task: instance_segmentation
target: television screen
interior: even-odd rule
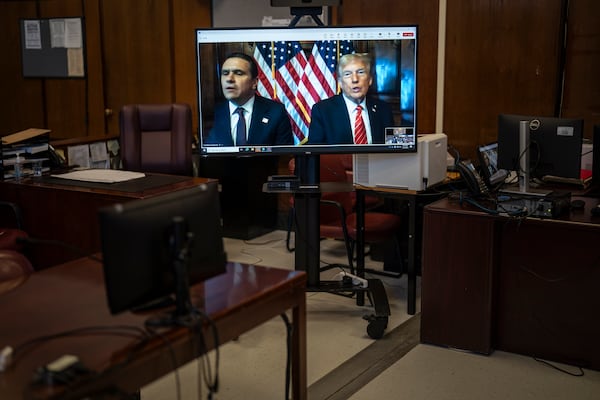
[[[530,135],[529,151],[529,173],[531,177],[541,178],[548,175],[569,178],[579,178],[581,169],[581,159],[583,132],[583,119],[528,116],[503,114],[498,117],[498,167],[504,169],[518,171],[523,150],[519,145],[520,121],[528,121],[528,129]]]
[[[178,277],[188,284],[193,284],[225,271],[226,261],[221,231],[220,210],[218,195],[218,186],[215,182],[173,192],[168,194],[114,205],[100,210],[99,215],[105,282],[110,312],[116,313],[137,308],[170,297],[174,300],[177,293],[177,272],[174,261],[183,261],[185,274]],[[179,235],[177,226],[184,226],[183,234]],[[189,296],[189,292],[182,295]]]
[[[417,140],[416,113],[417,26],[382,26],[378,27],[308,27],[286,28],[196,29],[200,152],[203,156],[349,153],[416,152]],[[256,78],[252,70],[251,63],[256,64]],[[338,64],[342,71],[342,76],[338,76]],[[245,142],[243,133],[239,138],[236,132],[245,132]],[[252,94],[242,96],[244,89]]]

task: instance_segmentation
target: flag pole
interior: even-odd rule
[[[339,94],[340,92],[340,87],[338,78],[337,74],[339,61],[340,57],[340,51],[339,40],[337,40],[336,43],[336,58],[337,56],[335,71],[334,70],[334,75],[336,79],[336,94]]]
[[[271,48],[270,46],[271,54],[271,74],[273,90],[273,100],[277,99],[277,92],[275,72],[275,55],[274,48],[275,46],[273,41],[271,41]]]

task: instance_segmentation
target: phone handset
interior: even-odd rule
[[[489,193],[489,190],[482,178],[475,168],[473,164],[469,159],[464,161],[460,161],[457,163],[457,167],[460,174],[467,186],[472,195],[478,195],[485,194]]]

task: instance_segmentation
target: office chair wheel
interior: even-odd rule
[[[370,316],[365,318],[369,321],[367,328],[367,332],[369,336],[373,339],[379,339],[383,337],[385,329],[387,328],[388,321],[388,317],[380,317]]]

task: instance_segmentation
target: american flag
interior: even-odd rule
[[[296,108],[296,95],[300,80],[307,63],[307,59],[298,41],[284,42],[276,42],[256,43],[254,55],[259,67],[259,74],[258,93],[264,97],[279,101],[284,105],[291,118],[291,122],[296,144],[303,141],[308,131],[308,120]]]
[[[272,42],[256,43],[254,56],[259,67],[259,81],[257,91],[263,96],[283,103],[290,116],[296,145],[304,143],[308,137],[308,127],[310,123],[310,111],[313,105],[320,100],[330,97],[338,92],[335,73],[338,59],[341,55],[354,52],[352,41],[319,41],[314,43],[310,57],[307,58],[299,42],[295,41],[285,42]]]
[[[307,67],[305,69],[300,83],[297,97],[302,109],[308,111],[308,115],[314,104],[319,101],[337,94],[339,90],[336,79],[336,71],[338,60],[342,55],[355,52],[351,41],[316,41],[313,46]]]

